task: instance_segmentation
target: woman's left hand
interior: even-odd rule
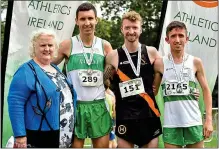
[[[14,148],[27,148],[27,138],[25,137],[18,137],[20,138],[16,138],[15,141]]]

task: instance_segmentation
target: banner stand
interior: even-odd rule
[[[14,1],[12,0],[8,1],[7,15],[6,20],[4,35],[3,48],[1,60],[1,121],[2,119],[1,124],[1,149],[3,146],[2,147],[3,143],[3,115],[4,109],[3,111],[4,107],[4,91],[5,79],[5,75],[7,60],[8,52],[9,42],[10,34],[12,15],[13,9],[13,5]]]

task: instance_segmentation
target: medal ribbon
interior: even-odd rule
[[[135,67],[130,55],[126,47],[125,46],[124,44],[123,46],[123,50],[124,50],[130,64],[133,71],[138,78],[140,74],[140,70],[141,58],[141,45],[139,42],[138,49],[138,56],[137,65],[137,69],[136,71],[136,67]]]
[[[90,55],[90,60],[88,57],[86,53],[85,52],[84,46],[82,41],[79,35],[78,36],[81,48],[83,49],[83,54],[87,64],[89,65],[87,66],[90,66],[93,60],[94,51],[93,48],[95,44],[95,42],[93,42],[97,39],[96,38],[95,36],[92,42],[92,45]]]
[[[186,58],[184,58],[188,55],[184,54],[183,57],[182,67],[179,73],[179,77],[177,74],[176,67],[174,62],[173,57],[171,53],[169,53],[170,58],[172,65],[175,75],[176,79],[178,82],[182,82],[183,80],[183,76],[182,75],[184,67],[185,61]]]

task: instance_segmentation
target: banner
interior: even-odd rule
[[[13,6],[10,34],[8,54],[5,77],[4,96],[4,100],[3,123],[3,143],[3,148],[12,134],[11,126],[8,114],[7,98],[9,86],[13,76],[18,67],[30,59],[29,52],[29,45],[31,32],[40,28],[48,28],[52,29],[56,32],[58,37],[60,41],[62,41],[71,37],[74,29],[75,23],[76,8],[83,2],[81,1],[35,1],[14,1]]]
[[[159,51],[163,56],[168,53],[170,49],[168,45],[165,40],[166,34],[166,28],[169,23],[174,20],[184,22],[187,27],[189,40],[185,48],[187,53],[200,58],[202,60],[207,79],[207,81],[211,91],[213,90],[218,72],[218,68],[217,64],[218,54],[217,55],[218,47],[218,23],[217,19],[218,11],[218,1],[168,1],[168,2],[163,28],[160,42]],[[201,109],[203,111],[203,105]]]

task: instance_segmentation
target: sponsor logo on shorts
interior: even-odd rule
[[[126,127],[123,125],[119,125],[118,129],[118,133],[121,134],[125,134],[126,132]]]

